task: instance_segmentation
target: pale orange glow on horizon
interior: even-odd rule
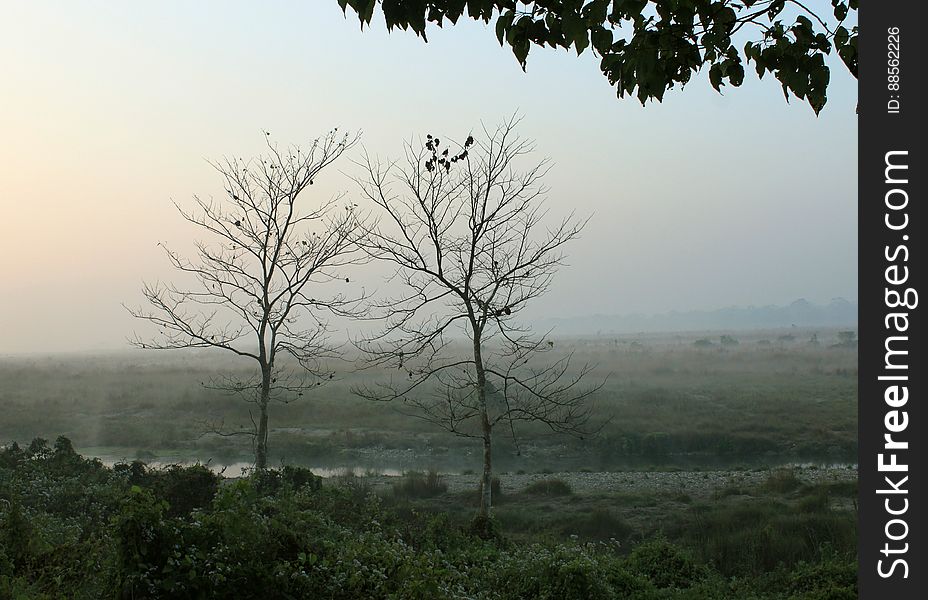
[[[0,2],[0,234],[0,353],[121,348],[135,325],[120,304],[138,304],[140,281],[171,277],[157,242],[189,249],[192,234],[171,203],[222,192],[220,182],[206,161],[229,153],[249,157],[261,151],[265,128],[282,144],[304,143],[334,126],[364,132],[364,145],[374,154],[398,156],[404,140],[436,130],[455,136],[521,111],[523,135],[537,140],[538,154],[555,162],[548,183],[552,213],[596,214],[582,238],[568,250],[570,263],[534,314],[566,316],[600,312],[613,314],[786,302],[802,297],[821,302],[835,296],[857,299],[856,82],[835,70],[829,105],[818,119],[801,103],[785,104],[775,82],[751,80],[719,97],[702,79],[644,109],[632,99],[617,100],[590,56],[533,52],[526,74],[482,25],[469,23],[431,35],[428,51],[410,33],[360,32],[331,0],[324,2],[149,4]],[[323,198],[352,189],[350,161],[331,170],[313,193]]]

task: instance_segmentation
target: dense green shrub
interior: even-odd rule
[[[618,540],[584,543],[550,540],[540,542],[506,540],[495,520],[471,525],[446,513],[419,513],[413,500],[386,498],[342,486],[320,485],[317,477],[298,469],[260,472],[234,480],[219,480],[202,466],[153,469],[137,462],[110,469],[77,456],[65,439],[52,445],[40,440],[25,449],[11,446],[0,450],[0,598],[172,598],[298,598],[375,599],[590,600],[620,598],[636,600],[707,600],[734,598],[813,600],[853,598],[856,594],[856,571],[852,555],[828,549],[832,540],[847,548],[847,523],[810,499],[806,511],[783,512],[779,503],[703,508],[677,539],[689,539],[697,559],[679,545],[663,539],[639,542],[626,557]],[[628,526],[614,513],[600,509],[572,523],[590,539],[602,530],[625,531]],[[755,571],[775,558],[783,559],[762,573]],[[556,480],[547,480],[544,490],[557,489]],[[800,539],[798,550],[783,544]],[[552,497],[551,504],[566,502]],[[800,499],[818,498],[810,493]]]
[[[306,488],[317,490],[321,487],[321,477],[315,475],[308,469],[290,465],[286,465],[280,469],[268,469],[256,471],[250,475],[257,489],[262,495],[273,495],[285,488],[295,490]]]
[[[691,557],[676,546],[663,539],[659,539],[637,545],[628,557],[627,564],[631,572],[641,575],[650,581],[658,588],[685,588],[705,577],[705,570],[697,566]]]
[[[788,591],[806,600],[852,600],[857,598],[857,566],[856,561],[846,559],[842,560],[836,555],[826,552],[822,560],[816,563],[800,563],[788,577]]]

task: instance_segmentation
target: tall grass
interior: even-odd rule
[[[425,473],[417,471],[409,471],[405,473],[401,480],[393,484],[393,492],[395,496],[407,498],[431,498],[447,492],[447,485],[442,479],[441,475],[435,469],[431,469]]]

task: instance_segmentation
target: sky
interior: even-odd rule
[[[857,81],[834,63],[828,105],[818,118],[803,101],[787,103],[773,78],[758,81],[750,68],[744,86],[717,94],[701,72],[682,90],[670,90],[661,104],[616,98],[593,55],[533,48],[525,74],[508,49],[499,47],[491,28],[470,21],[430,32],[428,45],[406,31],[387,33],[378,14],[372,28],[362,32],[353,14],[344,17],[335,0],[296,1],[20,2],[0,0],[0,309],[0,354],[121,349],[137,326],[121,304],[139,305],[141,282],[171,279],[159,241],[184,252],[198,235],[177,214],[173,202],[190,207],[193,195],[220,197],[223,185],[206,161],[228,155],[251,156],[261,152],[266,130],[280,143],[304,144],[333,127],[361,132],[365,149],[374,155],[398,157],[404,141],[429,132],[457,136],[521,113],[520,134],[536,141],[538,158],[549,157],[554,165],[546,179],[551,221],[572,212],[592,217],[581,238],[567,248],[568,259],[549,292],[524,313],[530,318],[639,313],[787,303],[801,297],[820,304],[836,297],[857,299]],[[312,189],[322,199],[340,192],[357,195],[347,161]]]

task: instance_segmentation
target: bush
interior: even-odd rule
[[[514,506],[505,520],[510,527],[520,517],[526,525],[515,540],[504,538],[496,520],[480,518],[467,526],[462,515],[420,513],[422,503],[397,502],[389,509],[375,493],[362,496],[340,486],[315,487],[317,480],[303,470],[283,469],[220,482],[202,466],[149,469],[139,462],[110,469],[72,454],[63,442],[53,449],[39,441],[31,453],[11,447],[0,451],[0,598],[220,598],[447,599],[451,598],[581,600],[628,598],[637,600],[714,600],[745,597],[757,600],[845,600],[856,596],[855,521],[851,515],[811,506],[828,486],[808,490],[791,502],[809,502],[813,512],[798,512],[790,504],[757,498],[731,506],[698,505],[683,511],[692,517],[675,535],[689,550],[660,538],[637,545],[628,557],[621,557],[614,542],[562,542],[527,531],[540,521],[537,514]],[[578,517],[570,531],[594,536],[607,530],[625,531],[627,526],[617,514],[601,509]],[[411,475],[425,488],[441,488],[439,476]],[[191,493],[189,510],[180,510],[179,496]],[[550,480],[539,486],[544,493],[560,486]],[[457,498],[447,498],[430,505],[457,503]],[[689,549],[699,553],[700,564],[690,558]]]
[[[689,540],[701,558],[712,564],[724,575],[753,575],[774,570],[781,564],[789,567],[804,562],[812,562],[818,560],[823,544],[831,544],[842,553],[853,553],[856,549],[856,522],[851,514],[829,510],[802,513],[781,502],[758,499],[753,499],[724,506],[701,507],[692,513],[690,518],[679,525],[681,536]]]
[[[395,496],[409,498],[430,498],[447,492],[447,484],[443,482],[441,477],[436,470],[432,469],[425,473],[414,471],[406,472],[403,477],[399,482],[393,484],[393,491]]]
[[[267,469],[254,471],[250,477],[259,493],[266,496],[272,496],[284,489],[293,490],[298,490],[305,487],[315,491],[321,488],[321,477],[315,475],[309,469],[287,465],[280,469]]]
[[[562,531],[566,534],[574,534],[588,539],[599,540],[614,539],[618,541],[625,540],[632,532],[632,528],[624,519],[605,508],[596,508],[591,512],[569,521],[564,525]]]
[[[32,523],[23,513],[22,508],[17,499],[12,501],[0,500],[0,550],[3,554],[0,558],[9,562],[11,566],[23,568],[35,558],[39,550],[39,544]]]
[[[572,488],[566,481],[559,479],[543,479],[529,484],[523,491],[523,493],[535,495],[558,496],[566,496],[572,494]]]
[[[794,491],[802,486],[803,482],[797,477],[793,470],[789,469],[778,469],[770,474],[762,485],[762,489],[766,491],[780,493],[786,493]]]
[[[660,539],[640,544],[632,551],[627,560],[627,566],[632,572],[642,575],[659,588],[685,588],[690,586],[695,582],[704,578],[705,572],[696,565],[690,557],[677,547],[665,540]]]
[[[470,524],[469,531],[471,535],[483,540],[500,540],[501,536],[498,525],[492,517],[483,516],[478,514],[472,520]]]
[[[802,594],[802,598],[809,600],[852,600],[858,598],[857,585],[857,562],[852,560],[842,560],[826,551],[822,561],[814,564],[800,563],[794,571],[789,574],[788,591],[796,595]]]
[[[158,469],[150,469],[142,461],[134,461],[128,464],[122,463],[114,465],[113,471],[119,475],[130,485],[152,490],[160,498],[166,501],[169,507],[168,514],[172,516],[189,515],[193,510],[204,509],[210,505],[218,490],[220,478],[205,466],[200,464],[189,466],[171,465]]]
[[[322,478],[314,474],[310,469],[291,465],[285,465],[280,471],[280,476],[282,481],[296,490],[307,488],[311,490],[319,490],[322,485]]]
[[[203,465],[184,466],[172,465],[162,470],[156,471],[154,485],[158,495],[168,502],[169,508],[168,513],[172,516],[188,515],[194,510],[207,508],[212,502],[217,492],[219,485],[219,477]]]

